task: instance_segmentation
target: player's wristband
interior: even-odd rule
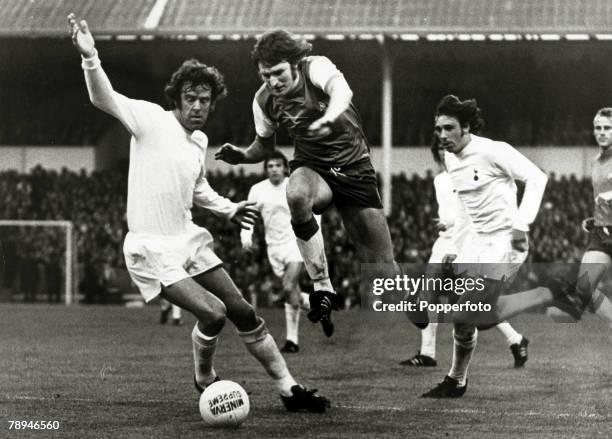
[[[81,56],[82,60],[81,66],[83,70],[94,70],[100,67],[101,63],[99,56],[98,58],[98,53],[96,49],[94,49],[94,53],[91,57],[87,57]]]

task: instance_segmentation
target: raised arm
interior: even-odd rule
[[[110,82],[102,67],[95,45],[95,41],[85,20],[77,20],[75,13],[70,13],[67,18],[73,43],[82,58],[82,67],[84,71],[85,78],[90,99],[93,105],[117,118],[120,118],[120,110],[113,96],[114,91]]]
[[[147,128],[156,124],[155,115],[163,112],[163,108],[149,102],[130,99],[115,91],[102,67],[95,45],[95,41],[85,20],[77,20],[72,12],[68,17],[68,22],[73,43],[77,50],[81,55],[85,79],[90,99],[93,105],[118,119],[134,137],[139,137]]]

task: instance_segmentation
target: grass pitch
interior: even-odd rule
[[[360,311],[345,311],[336,316],[336,335],[326,340],[319,328],[302,319],[300,353],[285,356],[294,376],[308,387],[315,387],[332,400],[332,410],[325,415],[285,413],[270,379],[243,346],[230,323],[224,329],[216,356],[216,370],[222,378],[237,381],[250,393],[251,413],[243,426],[235,430],[207,428],[199,418],[197,393],[193,390],[190,333],[194,320],[190,315],[183,327],[159,326],[157,306],[135,309],[110,306],[58,306],[0,304],[0,438],[52,437],[71,438],[313,438],[492,438],[533,437],[541,438],[612,437],[612,330],[591,315],[579,324],[555,324],[538,315],[527,315],[513,321],[515,327],[531,340],[529,361],[524,369],[513,369],[511,354],[501,334],[494,329],[482,333],[470,370],[469,389],[463,398],[452,400],[431,400],[418,397],[442,379],[450,366],[452,342],[450,325],[440,325],[438,333],[438,368],[417,369],[399,366],[397,362],[417,352],[419,339],[417,331],[401,316],[374,317]],[[9,420],[60,421],[60,431],[9,430]],[[263,309],[262,314],[279,345],[283,340],[283,310]]]

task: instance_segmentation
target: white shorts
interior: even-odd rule
[[[499,280],[503,278],[507,280],[512,280],[518,272],[521,266],[528,256],[528,252],[520,252],[514,249],[511,242],[512,238],[511,234],[493,235],[486,235],[474,234],[469,245],[464,245],[455,261],[459,273],[467,271],[469,275],[476,275]]]
[[[300,253],[296,240],[292,240],[286,243],[267,247],[268,258],[273,271],[277,277],[282,278],[284,275],[287,265],[292,262],[303,262],[303,259]]]
[[[428,261],[429,264],[441,264],[445,255],[451,254],[456,252],[452,237],[444,237],[438,237],[434,243],[432,247],[432,252],[430,257]]]
[[[207,271],[222,264],[221,259],[213,252],[213,236],[204,228],[192,225],[186,233],[170,236],[128,232],[125,239],[123,249],[127,269],[133,281],[137,286],[146,302],[150,301],[160,294],[162,286],[169,286],[179,281]]]

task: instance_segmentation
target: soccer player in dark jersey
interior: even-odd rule
[[[499,319],[506,319],[530,309],[549,305],[547,312],[553,319],[565,319],[569,313],[570,320],[578,320],[587,308],[604,320],[612,329],[612,303],[601,290],[600,282],[612,265],[612,177],[612,108],[602,108],[596,114],[593,121],[593,133],[599,148],[599,154],[593,159],[592,174],[594,209],[594,216],[583,221],[582,228],[590,234],[589,243],[581,261],[576,280],[559,278],[532,290],[501,297],[497,304]],[[556,306],[566,315],[559,315],[554,309]]]
[[[584,297],[583,306],[587,306],[612,326],[612,304],[597,286],[612,265],[612,139],[612,108],[602,108],[596,114],[593,121],[593,133],[599,148],[599,154],[594,158],[592,168],[592,180],[594,203],[594,217],[583,220],[583,227],[590,235],[589,244],[582,258],[578,277],[579,281],[576,286],[578,295]]]
[[[263,84],[254,96],[253,107],[256,137],[248,148],[242,149],[230,144],[223,145],[216,153],[216,158],[232,164],[261,162],[275,147],[275,131],[283,126],[293,139],[295,149],[287,191],[292,224],[307,271],[314,284],[314,293],[310,295],[311,308],[309,319],[314,322],[321,321],[325,333],[329,336],[333,333],[330,310],[339,308],[341,303],[330,281],[322,234],[314,215],[323,212],[332,202],[336,206],[361,261],[372,263],[394,263],[394,256],[389,230],[383,211],[374,168],[371,163],[369,148],[357,110],[352,103],[352,91],[343,75],[329,59],[323,56],[309,56],[313,45],[284,30],[267,31],[257,41],[251,54]]]

